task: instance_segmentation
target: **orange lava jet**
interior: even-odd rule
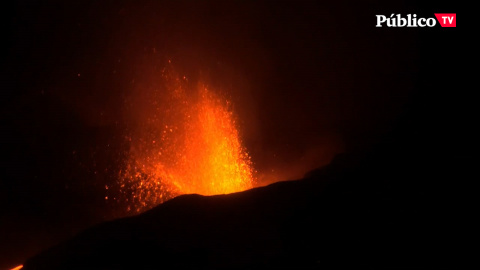
[[[193,88],[185,77],[181,79],[164,71],[162,78],[166,86],[153,94],[149,99],[149,104],[154,108],[151,114],[132,135],[131,142],[130,156],[125,169],[121,173],[120,188],[129,204],[129,210],[140,212],[178,195],[194,193],[205,195],[222,194],[236,192],[252,188],[254,184],[254,172],[250,158],[241,142],[231,103],[226,99],[208,89],[204,84],[196,84]]]

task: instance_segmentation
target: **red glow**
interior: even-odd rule
[[[194,193],[205,195],[222,194],[236,192],[252,188],[254,183],[253,168],[248,154],[242,145],[237,124],[229,100],[218,95],[202,84],[191,86],[183,75],[182,79],[164,74],[163,78],[166,83],[166,95],[157,96],[158,100],[150,100],[149,105],[154,107],[153,113],[129,139],[132,143],[129,160],[121,174],[120,187],[128,202],[129,208],[139,212],[178,195]]]

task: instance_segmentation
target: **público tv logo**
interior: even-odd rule
[[[456,27],[456,13],[435,13],[436,20],[433,16],[429,18],[417,18],[417,14],[407,14],[405,18],[400,14],[393,14],[388,17],[384,15],[376,15],[376,27],[384,27],[382,26],[391,27],[434,27],[438,21],[442,27]]]

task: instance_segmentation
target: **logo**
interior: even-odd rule
[[[435,15],[437,19],[442,27],[456,27],[456,14],[454,13],[436,13]]]
[[[443,27],[456,27],[456,13],[435,13],[436,20],[433,16],[429,18],[417,18],[417,14],[407,14],[405,18],[400,14],[396,14],[392,13],[389,17],[382,15],[376,15],[376,27],[384,27],[382,26],[391,27],[434,27],[438,19],[439,24]]]

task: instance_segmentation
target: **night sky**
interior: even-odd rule
[[[470,118],[469,93],[458,86],[457,28],[431,28],[375,28],[375,15],[397,13],[432,17],[439,12],[458,12],[454,4],[441,5],[436,1],[420,5],[412,1],[399,1],[389,4],[379,1],[358,2],[268,1],[74,1],[17,1],[2,9],[2,81],[1,100],[0,269],[22,263],[26,258],[97,223],[124,215],[124,206],[105,200],[105,185],[113,185],[128,148],[125,138],[131,127],[141,120],[133,111],[144,89],[155,87],[157,71],[170,59],[178,72],[193,80],[202,78],[229,94],[240,122],[242,137],[258,172],[260,184],[300,177],[310,170],[328,164],[336,154],[370,148],[407,121],[408,133],[422,139],[420,153],[445,156],[445,165],[464,162],[469,154]]]

